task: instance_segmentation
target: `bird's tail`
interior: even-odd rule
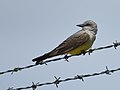
[[[43,55],[33,59],[32,61],[37,63],[36,64],[36,65],[40,63],[40,62],[44,62],[42,61],[53,56],[50,56],[50,53],[47,53]]]

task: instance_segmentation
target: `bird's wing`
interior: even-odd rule
[[[89,41],[89,34],[85,33],[87,32],[81,31],[79,32],[78,32],[74,34],[61,43],[61,44],[50,52],[50,55],[56,56],[59,55],[65,54],[65,53],[75,49],[86,42],[88,39]]]

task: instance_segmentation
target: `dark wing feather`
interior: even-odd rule
[[[71,36],[61,43],[60,45],[50,52],[50,56],[55,56],[65,54],[65,53],[75,49],[76,48],[83,44],[89,39],[89,35],[85,32],[82,32],[80,31],[76,33]]]

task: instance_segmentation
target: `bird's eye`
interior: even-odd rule
[[[91,24],[87,24],[84,26],[91,26]]]

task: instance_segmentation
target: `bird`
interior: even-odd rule
[[[82,28],[82,29],[78,31],[69,37],[60,44],[55,48],[49,52],[37,57],[31,60],[34,62],[36,62],[35,64],[37,65],[41,63],[39,62],[42,62],[47,59],[50,58],[61,55],[69,55],[67,54],[74,55],[79,54],[83,52],[84,50],[84,52],[92,47],[93,44],[96,38],[97,30],[98,32],[97,25],[93,20],[87,20],[85,21],[81,24],[79,24],[75,25]]]

